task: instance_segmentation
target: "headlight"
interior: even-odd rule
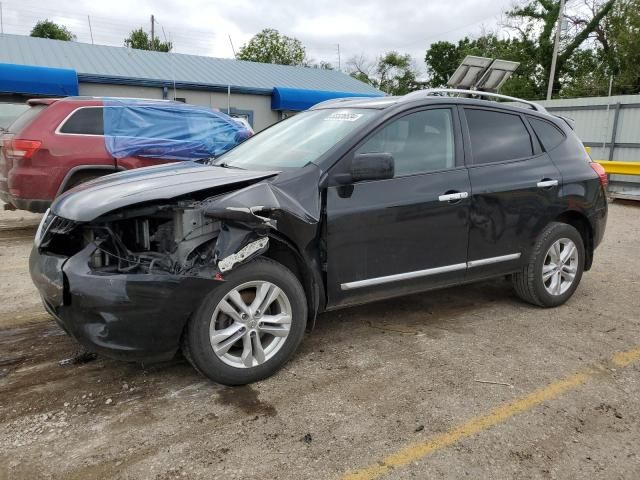
[[[37,229],[34,239],[34,243],[36,247],[40,246],[42,239],[51,220],[49,219],[50,209],[47,209]]]

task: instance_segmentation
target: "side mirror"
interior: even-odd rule
[[[394,177],[394,157],[389,153],[361,153],[354,156],[352,160],[350,172],[353,182],[368,180],[375,180],[390,179]]]

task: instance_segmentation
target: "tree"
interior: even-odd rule
[[[436,87],[444,86],[449,78],[466,55],[473,55],[510,60],[520,62],[519,67],[501,89],[502,93],[520,97],[536,99],[545,98],[549,77],[559,10],[559,0],[529,0],[525,4],[507,12],[507,28],[516,34],[512,37],[491,33],[485,34],[475,39],[464,38],[456,44],[449,42],[438,42],[431,45],[425,56],[429,78],[429,86]],[[609,39],[612,35],[606,28],[615,0],[584,0],[585,5],[573,5],[567,15],[568,27],[563,34],[558,56],[553,90],[557,94],[569,96],[601,93],[606,81],[604,51],[611,48]],[[600,40],[607,44],[597,48],[593,45]],[[625,0],[629,3],[639,4],[640,0]]]
[[[434,88],[445,87],[448,81],[462,61],[468,55],[472,55],[516,61],[520,63],[518,69],[501,89],[502,93],[520,97],[530,98],[538,96],[538,90],[536,81],[537,64],[532,59],[532,51],[535,47],[531,42],[519,39],[501,39],[491,32],[473,40],[465,37],[456,44],[444,41],[433,43],[427,51],[425,57],[429,79],[428,86]]]
[[[329,62],[322,60],[318,62],[317,62],[313,59],[306,58],[302,65],[309,68],[313,68],[323,70],[333,70],[335,69],[333,65]]]
[[[557,22],[560,10],[560,2],[552,0],[531,0],[526,4],[507,12],[507,16],[510,20],[507,26],[518,33],[522,41],[530,42],[535,47],[530,51],[536,63],[540,68],[537,82],[540,93],[546,89],[551,68]],[[573,55],[577,53],[584,42],[596,34],[602,23],[613,7],[616,0],[608,0],[603,2],[596,0],[586,15],[568,13],[567,18],[571,21],[572,27],[564,37],[558,54],[553,91],[559,93],[564,79],[566,80],[570,62]]]
[[[305,48],[299,40],[279,33],[278,30],[268,28],[263,30],[250,39],[248,43],[242,46],[236,55],[236,59],[263,63],[302,66],[305,62],[306,53]]]
[[[618,0],[605,22],[597,39],[601,47],[601,56],[602,62],[606,67],[605,77],[612,74],[614,78],[614,91],[618,94],[631,94],[640,92],[640,44],[638,40],[640,33],[640,0]],[[605,85],[608,78],[604,78]]]
[[[47,19],[46,20],[38,21],[31,31],[29,36],[34,37],[68,41],[74,41],[77,37],[66,27],[55,23]]]
[[[418,73],[417,69],[410,55],[391,51],[379,57],[373,62],[369,60],[363,55],[350,59],[347,63],[347,70],[352,77],[369,84],[383,91],[392,95],[402,95],[418,89],[420,84],[417,79]]]
[[[173,48],[172,42],[167,41],[165,42],[160,41],[158,37],[155,37],[152,41],[149,35],[141,28],[131,31],[130,35],[124,41],[124,46],[135,49],[156,51],[163,52],[170,52]]]

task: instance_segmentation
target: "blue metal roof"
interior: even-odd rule
[[[191,55],[157,52],[38,38],[16,35],[0,34],[0,62],[24,65],[74,69],[80,82],[158,86],[173,86],[174,80],[177,87],[212,90],[225,90],[230,85],[235,92],[271,95],[273,87],[344,92],[355,94],[381,94],[378,90],[339,71],[276,65]]]
[[[337,98],[356,97],[375,97],[383,95],[381,92],[373,93],[344,92],[317,90],[299,89],[275,87],[272,95],[271,108],[275,110],[300,111],[305,110],[316,104],[326,100]]]
[[[78,80],[75,70],[67,69],[0,63],[0,92],[4,92],[34,95],[48,95],[63,96],[78,95]]]

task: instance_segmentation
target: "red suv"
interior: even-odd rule
[[[83,182],[115,172],[180,160],[217,156],[249,136],[245,127],[225,115],[207,108],[167,101],[84,97],[70,97],[62,99],[32,99],[27,102],[30,108],[14,121],[5,133],[0,136],[0,199],[13,207],[34,212],[44,212],[58,195]],[[224,129],[224,147],[221,151],[216,139]],[[212,144],[219,149],[213,154]],[[127,116],[121,112],[134,112]]]

